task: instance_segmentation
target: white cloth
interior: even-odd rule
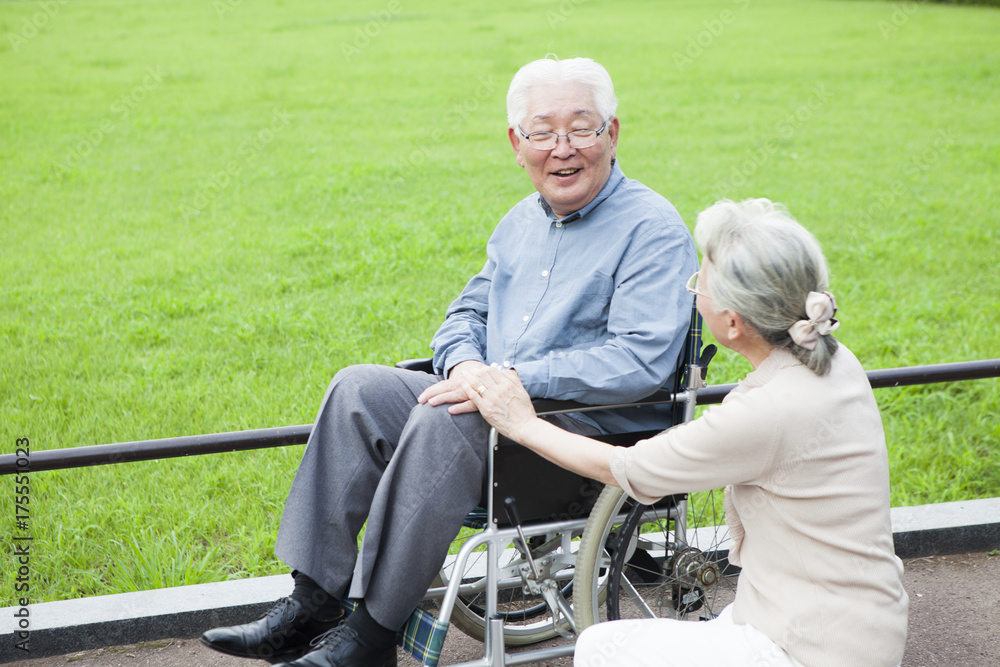
[[[587,628],[578,639],[574,659],[575,667],[720,667],[803,667],[769,638],[751,625],[733,623],[731,606],[725,608],[717,618],[706,622],[657,619],[624,620],[598,624]]]

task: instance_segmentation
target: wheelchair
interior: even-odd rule
[[[634,502],[617,487],[608,487],[563,469],[491,430],[487,473],[480,507],[472,512],[425,600],[437,605],[434,646],[439,650],[450,625],[485,643],[484,659],[462,665],[488,667],[522,664],[573,654],[573,643],[508,653],[507,648],[523,647],[560,636],[572,639],[588,625],[604,620],[641,617],[712,618],[734,598],[735,572],[726,560],[727,550],[720,495],[710,491],[690,498],[685,494],[666,497],[650,507]],[[593,406],[564,401],[537,400],[533,403],[539,416],[616,408],[659,406],[675,424],[693,419],[697,394],[716,346],[701,350],[701,319],[692,307],[691,323],[672,392],[661,391],[640,401],[617,405]],[[610,444],[629,446],[660,431],[597,436]],[[400,362],[397,366],[414,370],[429,370],[427,359]],[[437,665],[437,655],[432,649],[423,664]]]

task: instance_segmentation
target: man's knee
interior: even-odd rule
[[[381,380],[384,380],[386,373],[391,371],[390,367],[372,364],[359,364],[342,368],[335,375],[332,381],[332,385],[362,388],[376,384]]]
[[[433,406],[426,403],[417,403],[412,408],[409,415],[408,422],[412,427],[426,428],[438,428],[447,423],[453,417],[447,412],[448,404],[437,406]]]
[[[448,411],[449,404],[434,406],[427,404],[417,404],[411,409],[407,423],[407,429],[413,433],[420,433],[440,434],[453,433],[456,429],[466,440],[475,445],[488,439],[489,426],[478,412],[466,413],[454,415]]]
[[[390,367],[372,364],[361,364],[344,367],[336,373],[329,386],[327,393],[329,398],[340,406],[355,407],[363,410],[366,405],[372,404],[379,405],[385,400],[387,387],[392,387],[397,378],[392,375],[397,370]]]

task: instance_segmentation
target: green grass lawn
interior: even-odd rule
[[[843,323],[837,335],[870,369],[1000,357],[1000,220],[1000,10],[982,7],[885,2],[780,0],[466,3],[417,0],[260,2],[153,1],[0,2],[0,441],[6,454],[25,436],[37,450],[312,422],[328,380],[343,365],[423,356],[447,305],[485,260],[484,243],[502,213],[532,189],[507,144],[504,98],[516,68],[547,53],[591,56],[606,65],[616,82],[622,130],[619,153],[624,172],[666,195],[689,223],[715,199],[766,196],[781,202],[824,243]],[[280,511],[302,449],[289,448],[31,475],[32,599],[54,599],[283,572],[271,554]],[[890,449],[894,506],[995,496],[1000,486],[1000,387],[995,379],[878,391]],[[749,370],[742,360],[724,352],[713,364],[711,382],[732,382]],[[13,552],[14,483],[4,477],[2,549]],[[1,605],[13,600],[12,568],[3,567]]]

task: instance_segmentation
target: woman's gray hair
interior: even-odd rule
[[[806,319],[806,299],[809,292],[822,292],[828,288],[828,268],[819,242],[780,205],[762,198],[737,203],[729,200],[719,201],[698,215],[694,236],[705,257],[713,265],[705,286],[716,307],[716,312],[730,310],[736,313],[771,345],[787,349],[804,364],[820,376],[827,373],[838,342],[830,335],[822,336],[812,351],[793,343],[788,330],[796,321]]]
[[[545,58],[528,63],[519,70],[512,79],[507,96],[507,113],[509,126],[517,126],[523,122],[527,113],[527,106],[530,89],[538,85],[550,85],[567,82],[576,82],[589,86],[593,91],[596,110],[603,121],[613,117],[617,108],[617,102],[611,77],[603,66],[589,58],[575,58],[563,60]]]

